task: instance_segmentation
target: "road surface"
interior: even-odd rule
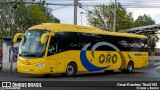
[[[42,75],[32,75],[16,73],[15,72],[13,73],[1,72],[0,75],[0,81],[16,81],[14,80],[19,81],[160,81],[160,62],[152,62],[152,64],[151,62],[147,68],[146,68],[134,70],[134,72],[130,74],[126,74],[121,72],[122,71],[115,71],[111,74],[107,74],[103,72],[86,73],[82,73],[78,74],[74,77],[66,77],[62,75],[59,74],[53,75],[50,77],[45,77]]]

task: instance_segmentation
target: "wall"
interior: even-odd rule
[[[10,71],[11,66],[10,59],[10,55],[11,47],[9,43],[9,40],[3,40],[3,54],[2,67],[2,71],[6,71],[6,72]],[[16,62],[14,59],[13,65],[12,63],[13,69],[11,70],[15,71],[16,66]],[[14,49],[15,47],[18,48],[20,43],[18,40],[18,43],[14,44]]]
[[[149,56],[149,60],[160,60],[160,56]]]

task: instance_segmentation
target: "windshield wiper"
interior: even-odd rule
[[[23,52],[19,54],[19,56],[23,56],[24,54],[28,54],[30,52]]]
[[[37,52],[33,53],[29,52],[21,52],[23,53],[19,54],[19,56],[32,57],[42,57],[44,53],[42,52]]]
[[[36,56],[35,53],[27,52],[22,52],[22,53],[18,55],[20,56],[25,56],[32,57]]]
[[[44,52],[36,52],[35,55],[36,53],[36,57],[40,57],[44,56]]]

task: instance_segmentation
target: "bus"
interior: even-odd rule
[[[42,23],[44,24],[36,25],[31,27],[24,33],[19,33],[15,34],[13,42],[16,43],[18,37],[22,37],[21,43],[20,43],[16,69],[19,73],[34,74],[39,74],[48,76],[54,74],[58,73],[59,74],[63,74],[67,76],[74,76],[78,72],[86,72],[103,71],[107,73],[112,72],[115,70],[120,70],[124,72],[130,73],[135,69],[147,67],[148,63],[148,50],[147,37],[143,35],[139,35],[127,33],[123,33],[104,31],[94,27],[81,26],[75,25],[64,24],[48,23]]]

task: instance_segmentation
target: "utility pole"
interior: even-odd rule
[[[14,52],[12,51],[14,51],[14,47],[13,40],[14,36],[15,24],[15,15],[17,7],[17,2],[13,3],[13,8],[12,6],[13,9],[12,14],[13,12],[12,17],[12,23],[11,36],[12,37],[11,40],[11,49],[10,62],[11,66],[10,64],[10,72],[12,72],[13,66],[13,61],[14,57],[13,56]]]
[[[116,30],[116,12],[117,4],[117,0],[115,0],[114,11],[114,21],[113,28],[113,32],[117,31]]]
[[[81,27],[82,25],[82,16],[83,12],[80,12],[81,16]]]
[[[78,0],[74,0],[74,25],[77,25],[77,10]]]
[[[83,20],[82,14],[86,14],[84,12],[80,12],[81,16],[81,27],[82,25],[82,18]]]

